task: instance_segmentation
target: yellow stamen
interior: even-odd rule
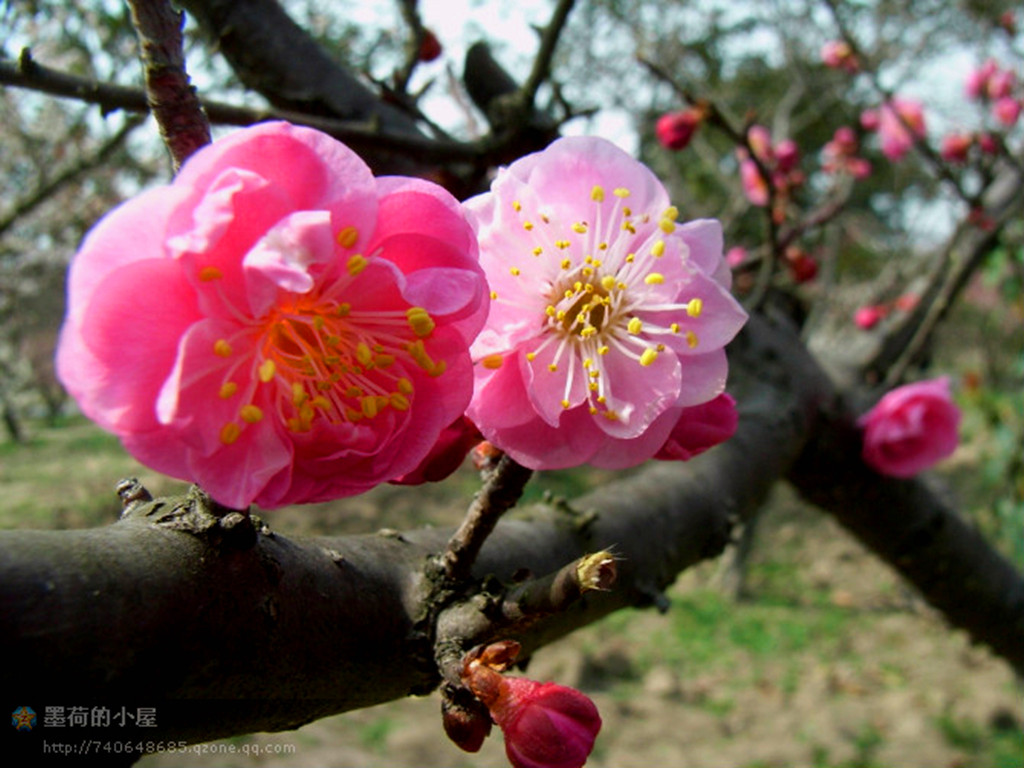
[[[258,376],[261,382],[268,383],[274,378],[276,371],[276,363],[271,359],[265,359],[258,369]]]
[[[413,392],[414,388],[410,380],[403,377],[398,380],[396,384],[399,391],[400,392],[407,395],[411,394]]]
[[[665,242],[662,240],[657,240],[653,245],[651,249],[651,254],[657,258],[663,257],[665,250]]]
[[[213,350],[216,355],[222,357],[229,357],[232,353],[232,348],[228,341],[224,339],[218,339],[213,346]]]
[[[395,392],[390,394],[388,401],[392,407],[399,411],[404,411],[408,410],[410,406],[410,401],[402,393]]]
[[[359,234],[357,229],[353,226],[347,226],[340,231],[337,236],[337,241],[344,249],[352,248],[358,240]]]
[[[220,398],[227,399],[234,395],[237,391],[238,387],[237,383],[229,381],[222,385],[218,393]]]
[[[687,314],[690,316],[695,318],[700,316],[702,312],[703,306],[702,300],[698,298],[694,298],[688,302],[687,309]]]
[[[629,333],[633,335],[639,335],[642,331],[642,322],[638,317],[634,317],[630,319],[627,325],[627,329]]]
[[[605,198],[605,193],[603,188],[599,185],[595,185],[591,191],[591,199],[596,202],[603,202]]]
[[[494,370],[501,367],[504,359],[502,355],[498,354],[493,354],[484,357],[481,361],[481,363],[485,368]]]
[[[356,276],[362,272],[366,267],[368,263],[367,259],[362,254],[354,254],[347,260],[346,267],[350,275]]]
[[[218,268],[214,266],[207,266],[200,269],[199,276],[200,281],[207,282],[223,278],[223,272]]]
[[[260,422],[264,416],[263,411],[257,405],[249,404],[240,408],[240,415],[243,421],[251,424]]]
[[[649,285],[656,285],[663,284],[665,279],[663,275],[659,273],[650,273],[645,277],[644,282]]]
[[[229,422],[222,427],[219,437],[221,442],[225,445],[230,445],[237,441],[241,433],[241,428],[237,423]]]

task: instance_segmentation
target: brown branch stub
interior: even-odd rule
[[[183,13],[174,11],[167,0],[129,0],[132,22],[139,36],[141,57],[144,67],[148,104],[158,123],[161,135],[172,156],[176,172],[191,154],[211,141],[210,126],[186,70],[182,42]]]
[[[518,501],[533,471],[524,467],[505,454],[499,460],[496,467],[487,474],[484,484],[471,505],[461,525],[451,538],[440,560],[446,578],[456,582],[468,579],[473,565],[484,542],[502,515]]]

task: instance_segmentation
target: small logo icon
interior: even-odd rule
[[[12,711],[12,725],[19,731],[31,731],[35,725],[37,720],[37,713],[31,708],[26,706],[22,706]]]

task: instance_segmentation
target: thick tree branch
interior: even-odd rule
[[[200,740],[260,730],[291,728],[322,716],[430,690],[441,682],[434,659],[434,638],[488,637],[487,603],[444,613],[445,627],[424,626],[433,589],[426,563],[444,549],[449,532],[428,529],[402,534],[294,539],[248,528],[245,518],[212,509],[197,496],[174,503],[129,493],[126,518],[107,528],[81,531],[6,531],[0,535],[0,648],[13,663],[0,668],[0,683],[11,695],[86,692],[91,698],[139,701],[190,698],[224,699],[213,719],[200,708],[181,710],[160,727],[162,738]],[[548,575],[588,552],[611,548],[618,558],[618,578],[612,591],[588,594],[567,608],[515,632],[526,653],[623,606],[665,603],[662,592],[685,568],[722,552],[735,522],[753,516],[779,478],[787,476],[893,564],[956,624],[1024,670],[1024,587],[1019,576],[917,481],[884,481],[860,466],[851,418],[794,333],[755,316],[731,349],[737,398],[744,408],[735,438],[686,464],[656,463],[632,478],[604,487],[580,499],[531,507],[524,518],[501,521],[485,544],[474,566],[475,578],[493,574],[506,581],[522,570]]]

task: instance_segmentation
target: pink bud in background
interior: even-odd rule
[[[703,118],[701,112],[696,109],[687,109],[664,114],[658,120],[655,127],[656,136],[660,144],[669,150],[681,150],[689,144]]]
[[[959,441],[958,432],[961,414],[951,397],[948,376],[936,379],[918,382],[896,388],[888,393],[869,411],[857,423],[864,430],[862,455],[865,462],[882,474],[903,478],[913,476],[953,453]]]
[[[767,205],[769,197],[768,183],[761,174],[759,169],[754,161],[749,159],[741,161],[740,166],[741,185],[746,196],[753,205],[761,206]]]
[[[799,284],[808,282],[816,277],[818,272],[818,263],[814,258],[800,247],[792,246],[786,250],[785,258],[785,262],[794,281]]]
[[[893,304],[896,309],[906,312],[910,311],[917,307],[920,301],[920,297],[916,294],[908,293],[898,297]]]
[[[987,96],[992,99],[999,99],[1007,97],[1011,95],[1016,81],[1015,73],[1011,70],[1005,69],[995,69],[987,80],[986,87]]]
[[[723,393],[714,399],[701,405],[685,408],[665,445],[655,454],[654,459],[686,461],[729,439],[736,431],[738,424],[738,414],[735,401],[729,393]]]
[[[870,109],[862,112],[860,119],[860,123],[864,130],[872,132],[878,130],[880,123],[880,118],[878,110]]]
[[[864,330],[869,330],[878,324],[887,314],[887,308],[883,305],[869,305],[858,308],[855,312],[853,320],[856,326]]]
[[[979,147],[984,154],[993,155],[997,154],[999,151],[999,144],[995,137],[989,133],[980,133],[976,138]]]
[[[945,136],[942,140],[940,152],[941,157],[949,162],[958,163],[965,163],[969,150],[974,140],[970,134],[962,133],[952,133]]]
[[[835,69],[843,69],[851,74],[859,71],[859,61],[848,43],[840,40],[833,40],[825,43],[822,47],[820,53],[822,62],[828,67]]]
[[[774,149],[777,165],[777,170],[783,174],[787,174],[793,170],[799,162],[800,156],[799,148],[795,141],[791,139],[785,139],[778,144]]]
[[[1020,115],[1022,107],[1020,102],[1011,97],[1003,97],[996,100],[992,106],[992,114],[995,119],[1007,127],[1012,127],[1017,121]]]
[[[989,59],[979,68],[969,72],[965,82],[965,93],[968,98],[974,100],[987,96],[988,84],[992,76],[997,71],[997,65],[994,60]]]
[[[738,266],[744,262],[747,257],[747,250],[741,246],[734,246],[727,251],[725,255],[725,259],[728,266],[733,268]]]
[[[755,124],[750,127],[747,134],[748,141],[751,149],[757,158],[765,162],[770,162],[773,158],[772,140],[770,131],[764,126]]]

